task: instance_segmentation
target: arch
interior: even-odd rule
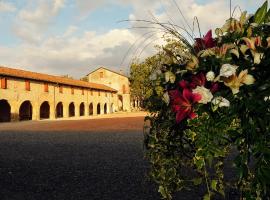
[[[107,114],[107,103],[105,103],[104,106],[104,114]]]
[[[89,115],[93,115],[93,103],[90,103],[89,108]]]
[[[75,115],[75,106],[73,102],[69,104],[69,117],[74,117]]]
[[[81,103],[80,106],[80,116],[84,116],[85,114],[85,107],[84,103]]]
[[[97,113],[98,115],[101,114],[100,102],[99,104],[98,102],[97,107]]]
[[[7,100],[2,99],[1,101],[0,99],[0,122],[10,122],[11,120],[11,109],[10,105]]]
[[[32,106],[31,102],[27,100],[28,101],[24,101],[21,105],[19,109],[19,120],[21,121],[28,120],[32,120]]]
[[[119,111],[123,111],[123,96],[122,95],[118,95],[118,109]]]
[[[63,103],[61,102],[59,102],[56,107],[56,118],[63,118]]]
[[[50,117],[50,106],[48,102],[49,101],[46,101],[42,103],[40,107],[40,119],[49,119]]]

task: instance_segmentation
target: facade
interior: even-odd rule
[[[124,75],[105,68],[104,67],[100,67],[87,75],[88,81],[92,83],[103,84],[107,86],[116,90],[117,90],[117,103],[115,109],[118,109],[115,111],[129,111],[131,110],[130,99],[130,86],[128,77]]]
[[[66,118],[79,117],[111,113],[121,109],[118,108],[119,99],[118,91],[104,84],[88,82],[55,76],[27,71],[4,67],[0,67],[0,122],[47,119]],[[110,82],[113,87],[115,82]]]

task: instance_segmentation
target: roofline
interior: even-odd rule
[[[101,84],[94,83],[90,82],[83,81],[76,79],[71,79],[59,76],[51,75],[42,73],[34,72],[29,71],[20,69],[13,68],[2,66],[0,64],[0,76],[5,76],[17,78],[22,79],[27,79],[31,80],[40,81],[62,85],[73,86],[82,88],[86,88],[96,90],[100,90],[113,92],[117,92],[118,91],[108,86]],[[44,78],[40,78],[30,77],[34,75],[38,76],[39,75],[43,76],[47,76],[50,78],[52,78],[52,80],[51,80]],[[29,77],[25,77],[18,72],[22,72],[29,73]],[[67,83],[70,81],[74,81],[78,82],[78,84],[74,83]],[[53,78],[61,79],[60,80],[53,80]],[[16,70],[17,74],[13,74]],[[99,88],[99,86],[102,87],[106,87],[104,88]],[[11,70],[11,72],[8,72],[8,70]],[[6,71],[6,72],[4,71],[5,69]],[[90,84],[95,84],[93,85]],[[97,87],[94,86],[96,85]],[[2,72],[1,70],[2,68]],[[81,82],[81,86],[80,84]]]
[[[91,74],[100,69],[104,69],[116,74],[117,74],[124,77],[129,78],[129,77],[120,73],[116,72],[112,70],[101,66],[101,67],[98,68],[94,70],[86,75],[87,76]]]

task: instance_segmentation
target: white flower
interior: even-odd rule
[[[236,74],[236,70],[238,67],[238,66],[227,64],[223,64],[220,70],[220,72],[219,76],[228,78],[229,77],[235,74]]]
[[[215,73],[213,71],[209,71],[206,75],[207,82],[208,81],[213,81],[215,78]]]
[[[166,92],[163,94],[163,98],[162,98],[164,102],[168,105],[169,105],[170,99],[168,92]]]
[[[230,102],[226,99],[220,96],[217,96],[219,97],[215,97],[212,101],[212,103],[214,106],[223,107],[229,107],[230,106]]]
[[[191,92],[195,93],[200,94],[202,98],[201,99],[199,102],[199,103],[206,104],[212,100],[213,96],[209,89],[206,88],[202,86],[198,86]]]
[[[167,71],[165,74],[165,81],[168,82],[170,81],[170,83],[174,83],[176,78],[175,76],[171,71]]]
[[[161,70],[157,70],[153,72],[152,72],[150,76],[149,77],[151,81],[152,81],[156,80],[161,73],[162,73]]]
[[[270,100],[270,96],[266,96],[265,98],[264,96],[264,101],[266,101]]]

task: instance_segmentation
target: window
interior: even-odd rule
[[[26,91],[30,91],[30,81],[29,80],[25,80],[25,89]]]
[[[71,94],[74,94],[74,89],[75,88],[71,87]]]
[[[98,96],[100,96],[100,91],[98,91]]]
[[[100,78],[104,78],[104,73],[102,72],[98,73],[100,74]]]
[[[124,85],[123,84],[122,89],[123,94],[127,93],[126,92],[126,86]]]
[[[90,90],[90,93],[92,97],[93,95],[93,90]]]
[[[1,89],[7,89],[7,78],[1,78]]]
[[[82,95],[84,95],[84,89],[82,87]]]
[[[105,97],[107,97],[107,92],[105,92]]]
[[[44,92],[49,92],[48,83],[44,83]]]
[[[59,93],[63,93],[63,86],[61,85],[59,85]]]

